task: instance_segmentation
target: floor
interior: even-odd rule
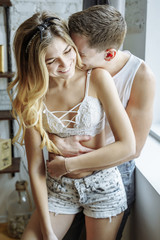
[[[7,223],[1,223],[0,226],[0,240],[17,240],[15,238],[13,239],[14,238],[9,238],[7,232]]]

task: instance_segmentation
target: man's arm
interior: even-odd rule
[[[148,66],[144,63],[142,63],[135,77],[132,88],[131,93],[131,94],[126,110],[132,125],[136,140],[136,151],[135,155],[126,160],[130,160],[139,156],[143,147],[145,143],[151,126],[153,115],[153,107],[155,92],[155,78],[152,72]]]
[[[135,135],[136,143],[136,150],[134,155],[130,155],[129,157],[125,158],[113,163],[108,164],[108,167],[112,167],[117,166],[123,164],[123,163],[134,159],[139,157],[147,138],[152,123],[153,115],[153,108],[155,92],[155,77],[153,73],[149,67],[144,63],[142,63],[135,76],[132,87],[131,92],[131,93],[126,109],[126,111],[128,115]]]
[[[68,157],[76,156],[82,154],[90,152],[94,150],[95,149],[88,148],[84,146],[83,147],[83,142],[88,141],[93,137],[89,136],[72,136],[65,138],[61,138],[53,134],[48,133],[50,140],[52,140],[54,143],[58,148],[62,154],[63,156]],[[54,154],[51,154],[50,152],[49,157],[50,160],[54,158]]]

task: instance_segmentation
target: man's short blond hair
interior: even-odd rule
[[[89,47],[94,48],[95,48],[99,51],[101,51],[105,49],[113,48],[117,50],[119,49],[123,42],[126,34],[127,28],[127,26],[125,20],[119,11],[118,11],[113,7],[106,4],[107,5],[96,5],[82,11],[72,14],[69,18],[68,24],[69,28],[70,34],[75,33],[86,36],[88,40]]]

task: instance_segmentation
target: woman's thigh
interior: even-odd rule
[[[63,238],[67,232],[71,225],[74,219],[75,215],[71,214],[57,214],[55,215],[54,213],[50,213],[50,216],[53,230],[55,234],[59,240]]]
[[[114,217],[111,217],[111,219],[107,218],[93,218],[86,216],[85,218],[86,224],[86,228],[87,240],[115,240],[123,215],[123,213],[120,214]]]
[[[61,215],[55,215],[54,213],[50,213],[50,217],[53,230],[58,239],[62,239],[64,235],[65,235],[72,223],[75,216],[76,215],[65,215],[59,214]],[[42,234],[40,226],[39,217],[37,212],[35,209],[35,211],[31,217],[31,218],[25,230],[21,239],[22,240],[30,240],[28,239],[37,240],[44,240],[42,236]]]

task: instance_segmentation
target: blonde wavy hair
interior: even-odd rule
[[[18,142],[22,145],[24,141],[25,132],[26,128],[34,127],[40,134],[42,139],[41,146],[42,149],[45,145],[47,147],[48,151],[53,152],[56,154],[60,154],[60,151],[58,149],[49,138],[47,133],[43,127],[42,119],[43,103],[46,93],[48,89],[49,81],[49,76],[45,61],[46,50],[49,45],[52,41],[55,35],[63,39],[71,46],[73,47],[77,55],[77,67],[81,68],[81,60],[76,47],[70,37],[69,33],[68,28],[65,22],[55,15],[51,13],[47,12],[38,12],[21,24],[17,30],[14,38],[13,47],[17,70],[15,79],[10,84],[8,88],[8,92],[10,96],[12,103],[12,111],[13,117],[17,120],[19,124],[19,128],[17,133],[13,139],[13,143]],[[43,23],[48,18],[56,18],[51,20],[50,19],[51,25],[43,31],[43,37],[40,37],[40,31],[35,31],[36,28]]]

